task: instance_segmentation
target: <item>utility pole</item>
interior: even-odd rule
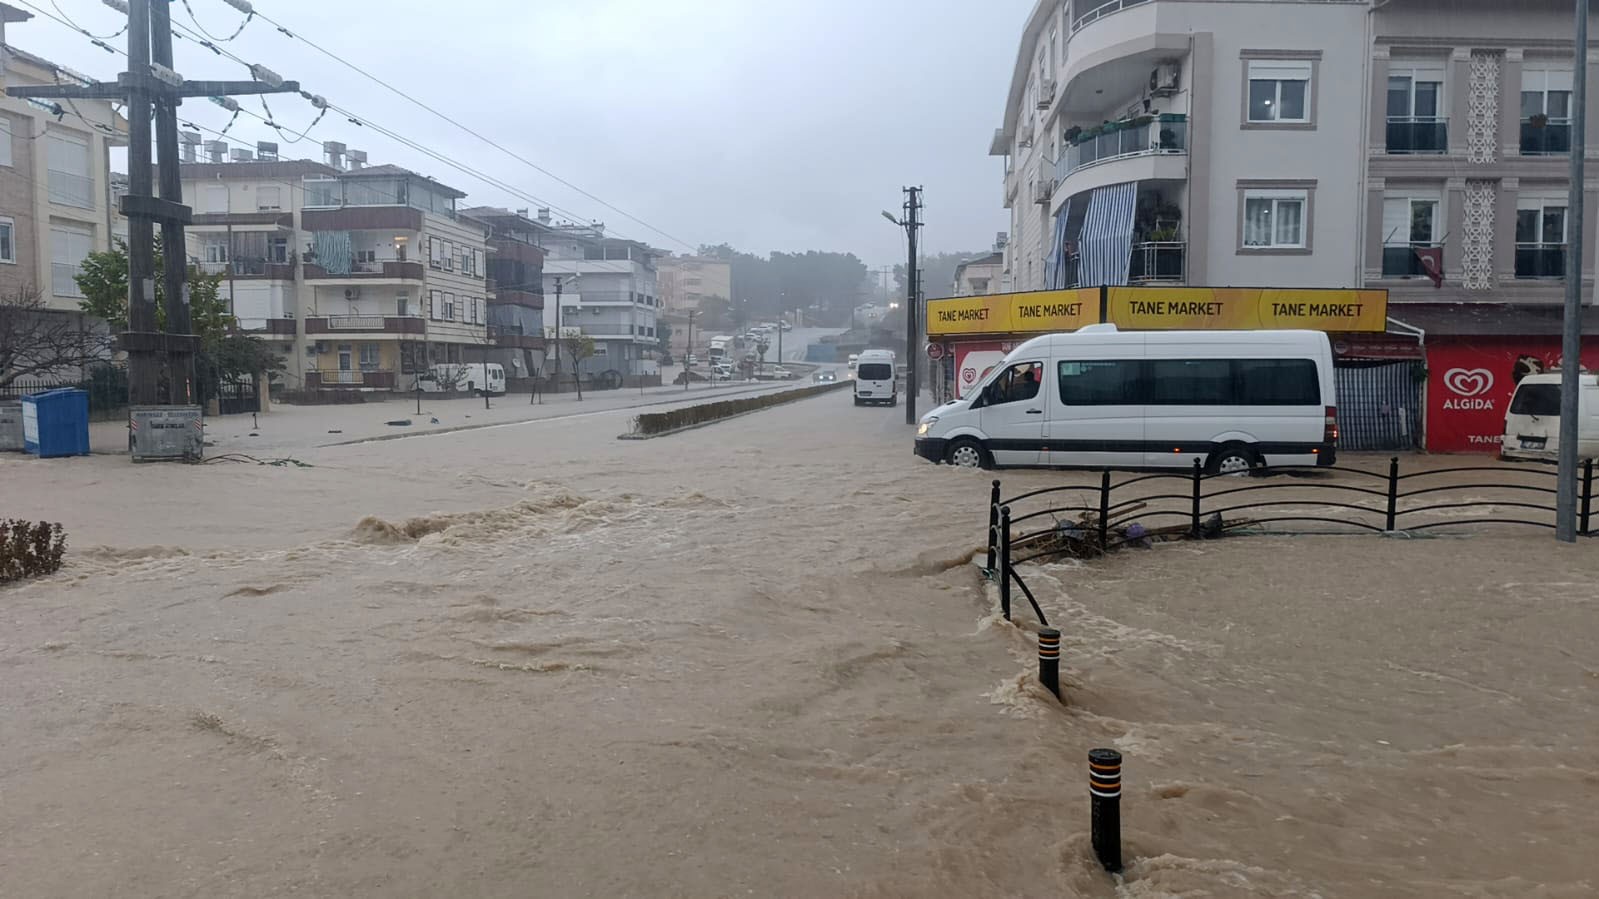
[[[561,327],[563,280],[562,276],[556,276],[555,281],[556,313],[556,325],[554,337],[554,363],[553,367],[555,386],[559,392]]]
[[[1581,331],[1584,236],[1584,172],[1589,0],[1576,0],[1576,8],[1568,210],[1569,234],[1566,257],[1566,284],[1561,363],[1561,395],[1556,530],[1557,541],[1575,543],[1576,536],[1579,423],[1579,377],[1581,369]]]
[[[183,98],[224,97],[228,95],[299,92],[299,84],[282,80],[262,66],[252,67],[252,81],[186,81],[174,71],[169,0],[128,0],[128,68],[115,83],[99,82],[86,85],[30,85],[7,87],[6,94],[20,98],[93,99],[126,102],[129,111],[129,191],[121,200],[121,211],[129,220],[129,324],[120,341],[129,361],[129,399],[131,405],[161,405],[160,378],[164,366],[170,379],[166,403],[189,404],[194,398],[194,356],[198,342],[192,331],[186,273],[184,228],[191,220],[191,209],[182,204],[176,112]],[[165,334],[157,330],[154,242],[156,224],[161,226],[164,251]],[[152,112],[160,167],[160,190],[157,196],[152,158]]]
[[[687,339],[683,359],[685,389],[686,393],[689,389],[690,373],[690,362],[693,346],[693,322],[696,310],[688,310],[688,322]]]
[[[919,215],[922,205],[922,187],[905,187],[905,217],[904,224],[908,237],[906,317],[907,390],[906,395],[906,424],[913,425],[917,424],[918,372],[918,343],[920,276],[918,265],[918,231],[921,226]]]

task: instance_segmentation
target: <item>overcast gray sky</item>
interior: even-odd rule
[[[918,182],[927,188],[928,251],[984,249],[1007,223],[1001,204],[1000,161],[985,155],[991,132],[1000,122],[1017,41],[1032,0],[814,0],[802,4],[755,0],[255,0],[263,13],[598,197],[691,244],[727,242],[753,252],[814,249],[855,252],[873,266],[903,259],[903,236],[878,214],[899,209],[901,185]],[[372,121],[582,217],[605,220],[611,232],[680,251],[683,247],[479,142],[257,19],[227,48]],[[533,205],[330,113],[302,144],[282,146],[282,154],[318,158],[320,140],[340,140],[380,161],[409,166],[469,192],[469,202],[517,207]],[[96,78],[112,78],[125,62],[41,15],[8,29],[8,41]],[[175,67],[187,77],[241,78],[241,66],[180,39]],[[56,0],[77,23],[99,35],[117,30],[121,17],[97,0]],[[204,29],[222,37],[232,33],[242,17],[220,0],[188,0]],[[292,96],[270,101],[279,122],[297,131],[315,116],[308,102]],[[245,146],[276,136],[261,121],[242,116],[229,134]],[[228,114],[204,101],[190,101],[182,116],[221,129]],[[172,3],[175,22],[194,28],[183,3]],[[54,15],[50,0],[29,0]],[[258,100],[240,99],[258,113]]]

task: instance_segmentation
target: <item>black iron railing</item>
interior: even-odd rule
[[[1416,533],[1463,525],[1507,525],[1554,529],[1558,474],[1553,468],[1468,466],[1402,473],[1396,456],[1384,472],[1344,467],[1273,467],[1274,474],[1303,476],[1252,482],[1237,475],[1207,474],[1197,460],[1192,471],[1147,473],[1102,469],[1097,486],[1080,484],[1041,488],[1004,498],[999,479],[991,482],[986,568],[998,582],[1003,615],[1010,619],[1013,584],[1022,589],[1042,624],[1049,624],[1016,567],[1026,563],[1081,553],[1084,548],[1099,554],[1159,537],[1210,538],[1249,528],[1290,523],[1336,526],[1326,533]],[[1578,480],[1578,534],[1594,537],[1595,465],[1591,459],[1583,461]],[[1464,474],[1471,476],[1466,483],[1428,484],[1429,479]],[[1508,498],[1483,498],[1484,491],[1507,491]],[[1127,490],[1139,484],[1155,484],[1154,492]],[[1184,492],[1163,492],[1178,482],[1186,486]],[[1505,481],[1476,477],[1489,472]],[[1071,494],[1074,502],[1055,503]],[[1134,475],[1117,482],[1116,474]]]

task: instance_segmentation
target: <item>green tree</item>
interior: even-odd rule
[[[671,339],[674,333],[672,327],[664,321],[657,320],[656,333],[658,341],[657,346],[658,352],[664,356],[671,356]]]
[[[237,322],[219,293],[222,274],[208,275],[192,264],[188,269],[191,326],[200,343],[197,371],[208,373],[214,379],[244,374],[267,375],[284,369],[282,360],[265,342],[256,337],[236,334]],[[74,278],[84,296],[79,309],[107,322],[114,333],[126,330],[128,321],[128,261],[126,244],[118,240],[113,250],[89,253]],[[164,254],[158,237],[155,252],[156,270],[154,275],[157,327],[164,328],[166,318],[164,272]]]

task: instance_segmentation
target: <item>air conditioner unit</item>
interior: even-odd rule
[[[1166,62],[1159,65],[1151,71],[1149,87],[1152,96],[1168,96],[1177,92],[1180,80],[1180,67],[1174,62]]]
[[[1041,82],[1037,103],[1037,110],[1047,110],[1052,106],[1055,96],[1055,83],[1052,79]]]
[[[1032,147],[1034,142],[1033,136],[1030,134],[1020,136],[1019,146],[1024,149]]]
[[[348,287],[344,289],[344,298],[348,301],[359,299],[360,295],[360,289],[356,287]]]
[[[1033,182],[1033,202],[1036,204],[1046,205],[1050,203],[1055,185],[1053,179],[1040,179]]]

